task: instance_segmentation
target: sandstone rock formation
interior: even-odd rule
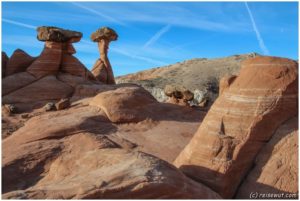
[[[9,59],[6,53],[4,52],[2,52],[2,61],[1,59],[2,65],[1,64],[2,72],[2,78],[5,77],[6,67],[7,63]]]
[[[298,142],[298,118],[294,117],[286,122],[276,130],[270,141],[262,148],[255,160],[255,165],[246,178],[239,189],[236,197],[239,199],[248,199],[251,197],[251,193],[256,192],[258,193],[260,199],[267,198],[271,199],[277,198],[271,195],[276,196],[281,199],[287,199],[291,198],[296,199],[298,196],[298,149],[299,151]],[[263,195],[267,192],[270,195]]]
[[[22,50],[16,50],[6,65],[6,76],[3,80],[2,87],[3,103],[32,103],[42,101],[56,101],[61,99],[70,97],[77,85],[84,84],[95,84],[99,83],[88,69],[75,57],[71,54],[77,53],[72,44],[73,42],[77,42],[81,39],[82,35],[81,33],[62,29],[55,27],[40,27],[36,30],[38,31],[37,38],[42,41],[46,41],[44,49],[41,54],[41,55],[36,58],[30,56]]]
[[[27,71],[36,77],[39,78],[49,75],[56,75],[60,72],[64,72],[73,75],[83,77],[88,80],[96,80],[93,76],[78,59],[71,55],[77,52],[72,45],[72,43],[80,41],[82,34],[79,32],[67,30],[55,27],[38,27],[37,32],[38,32],[37,37],[40,41],[45,41],[45,46],[43,51],[39,57],[35,61],[32,65],[30,65]]]
[[[87,106],[79,106],[68,110],[64,110],[45,114],[32,118],[26,122],[25,126],[21,128],[3,141],[3,161],[2,165],[3,175],[3,198],[10,199],[66,199],[75,198],[79,199],[124,198],[208,198],[213,199],[221,197],[202,184],[193,181],[185,176],[173,166],[151,155],[137,151],[123,149],[123,144],[116,140],[112,140],[108,134],[114,131],[115,127],[103,114],[97,107]]]
[[[85,80],[95,80],[94,76],[92,74],[77,58],[72,55],[68,54],[63,54],[61,65],[61,72],[63,72],[72,75],[85,78]]]
[[[94,32],[91,36],[91,40],[94,42],[97,42],[100,55],[100,57],[96,62],[92,69],[92,72],[96,79],[101,82],[107,84],[116,84],[113,72],[112,67],[108,58],[108,54],[109,46],[110,42],[113,41],[117,40],[118,36],[116,32],[112,29],[107,27],[102,27]]]
[[[58,73],[60,66],[62,58],[62,52],[63,44],[58,42],[46,41],[44,49],[40,56],[27,68],[27,72],[28,72],[33,75],[37,78],[40,78],[49,75],[55,75]]]
[[[20,49],[16,49],[8,61],[7,65],[6,66],[6,72],[5,76],[8,76],[17,73],[26,71],[26,70],[35,59],[36,58],[32,57],[22,50]]]
[[[91,71],[95,78],[99,81],[103,83],[107,83],[108,81],[108,73],[106,68],[104,62],[98,59],[97,59],[94,65],[93,66]]]
[[[297,62],[287,59],[275,57],[258,57],[244,61],[239,75],[231,85],[221,95],[213,105],[200,126],[197,132],[189,143],[173,163],[178,167],[187,175],[195,180],[203,183],[210,187],[217,192],[224,198],[231,198],[235,193],[241,181],[245,176],[251,167],[258,152],[271,138],[277,128],[284,122],[297,114],[298,110],[297,104],[298,100],[298,71]]]
[[[228,76],[220,80],[220,86],[215,84],[217,75],[208,77],[205,87],[213,90],[220,89],[219,97],[207,114],[203,109],[181,106],[196,100],[206,100],[205,93],[195,88],[181,89],[172,86],[165,92],[175,100],[177,104],[160,103],[147,91],[141,86],[127,83],[112,85],[103,84],[73,55],[76,51],[71,43],[81,40],[81,33],[53,27],[39,27],[38,32],[38,39],[46,42],[42,54],[23,72],[15,72],[3,79],[2,108],[2,195],[4,199],[154,199],[197,199],[248,198],[252,191],[263,193],[297,193],[298,177],[297,154],[298,147],[297,130],[298,71],[296,62],[287,59],[272,57],[258,57],[245,61],[238,77]],[[94,35],[92,41],[115,40],[117,36],[110,38],[103,33]],[[182,72],[177,81],[182,82],[185,76]],[[103,42],[101,47],[104,52],[108,44]],[[163,93],[162,89],[156,88],[157,95]],[[190,73],[187,69],[180,66],[184,73]],[[221,59],[219,65],[229,64]],[[155,69],[152,74],[165,70]],[[234,56],[235,61],[242,58]],[[200,60],[208,65],[209,61]]]

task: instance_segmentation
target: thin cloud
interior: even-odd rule
[[[125,56],[129,57],[133,59],[136,59],[148,62],[149,63],[157,65],[167,65],[167,63],[157,60],[142,56],[136,55],[129,53],[126,51],[124,51],[120,49],[111,48],[111,51],[117,53],[118,53]]]
[[[263,54],[268,55],[269,55],[269,51],[267,47],[265,45],[262,37],[261,36],[259,31],[256,25],[254,18],[250,9],[247,3],[248,2],[244,2],[248,12],[253,28],[256,34],[257,39],[259,43],[259,45],[263,53]]]
[[[3,18],[2,17],[2,21],[7,23],[23,27],[32,29],[36,30],[36,26],[35,26],[28,24],[23,23],[12,20],[7,19]]]
[[[86,10],[101,17],[106,19],[110,21],[123,26],[127,26],[127,25],[119,20],[116,19],[110,16],[106,15],[101,12],[98,12],[98,11],[91,8],[90,8],[78,3],[72,2],[73,5]]]
[[[143,45],[143,49],[145,49],[153,44],[163,35],[168,31],[170,30],[171,26],[170,24],[169,24],[165,26],[156,33]]]
[[[133,59],[137,59],[143,61],[145,61],[152,64],[159,65],[167,65],[167,63],[157,60],[147,57],[136,55],[133,54],[128,52],[128,51],[129,50],[125,51],[119,48],[116,48],[110,47],[110,51],[116,53]],[[84,49],[82,46],[82,48],[78,50],[81,51],[93,53],[96,52],[91,47],[92,45],[96,46],[97,45],[92,42],[84,39],[83,38],[82,42],[88,45],[87,47],[86,45]]]

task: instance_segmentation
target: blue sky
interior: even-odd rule
[[[42,50],[44,43],[37,40],[35,27],[44,25],[55,26],[82,32],[83,36],[82,40],[74,45],[77,51],[76,55],[90,70],[99,55],[96,43],[91,42],[89,38],[90,34],[101,26],[110,26],[119,33],[119,40],[111,43],[109,57],[116,76],[156,67],[171,64],[193,58],[213,58],[253,52],[269,55],[298,59],[298,2],[292,2],[171,2],[73,2],[2,2],[2,50],[10,56],[15,49],[19,48],[34,56],[38,56]]]

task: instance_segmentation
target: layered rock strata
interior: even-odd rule
[[[284,122],[298,113],[298,66],[297,62],[287,59],[275,57],[257,57],[244,61],[239,75],[235,80],[220,96],[213,105],[196,133],[190,142],[180,154],[174,162],[184,173],[194,179],[207,185],[220,194],[223,198],[231,198],[235,193],[238,186],[249,170],[252,166],[255,158],[260,150],[271,138],[277,128]]]
[[[5,76],[8,76],[17,73],[26,71],[27,67],[36,59],[33,57],[32,57],[22,50],[20,49],[16,49],[10,58],[7,63]]]
[[[0,62],[2,62],[1,66],[2,70],[2,78],[5,77],[6,67],[7,63],[9,59],[6,53],[4,52],[2,52],[2,61]]]
[[[254,167],[243,182],[238,190],[236,198],[241,199],[251,199],[254,191],[259,196],[256,198],[265,199],[265,198],[272,199],[280,198],[281,199],[296,199],[298,196],[298,150],[299,150],[298,143],[298,118],[294,117],[286,122],[278,128],[270,140],[261,150],[256,158]]]

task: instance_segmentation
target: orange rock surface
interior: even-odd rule
[[[26,71],[27,68],[34,62],[35,58],[33,57],[32,57],[22,50],[20,49],[16,49],[8,61],[6,66],[5,75],[8,76],[17,73]]]
[[[205,184],[220,194],[223,198],[231,198],[235,193],[241,181],[245,176],[253,164],[255,158],[259,151],[271,138],[278,126],[298,113],[298,66],[297,62],[287,59],[274,57],[257,57],[245,61],[239,75],[226,91],[223,92],[213,105],[196,133],[190,142],[175,160],[174,164],[190,177]]]

